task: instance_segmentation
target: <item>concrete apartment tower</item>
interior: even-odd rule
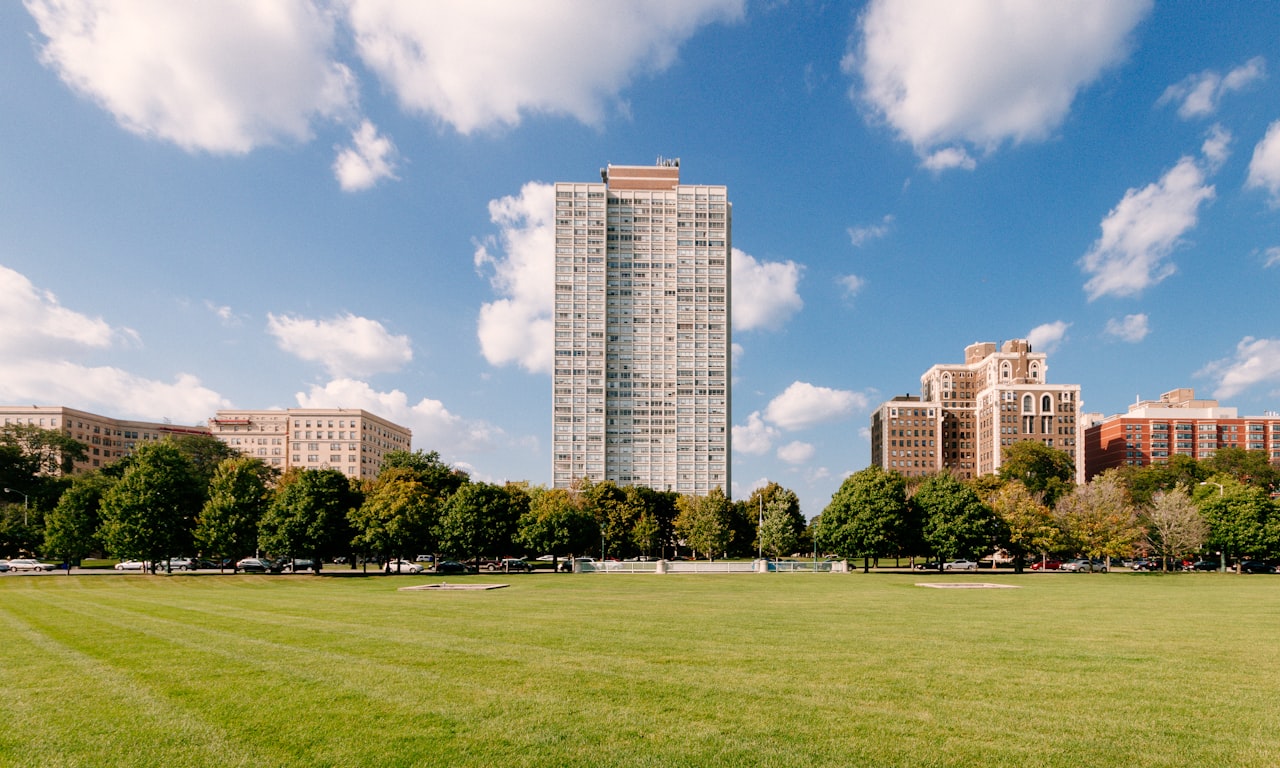
[[[560,182],[555,186],[555,354],[553,394],[553,486],[565,489],[580,477],[702,496],[717,487],[730,492],[731,321],[730,316],[731,207],[724,186],[680,184],[678,159],[659,159],[654,166],[609,166],[601,171],[601,182]]]

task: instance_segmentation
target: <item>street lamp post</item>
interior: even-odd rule
[[[22,496],[24,500],[24,527],[28,526],[28,511],[29,507],[27,494],[21,492],[15,489],[6,487],[2,490],[6,493],[13,493]]]
[[[1212,485],[1217,486],[1220,498],[1224,496],[1224,486],[1220,483],[1212,481],[1203,481],[1198,484],[1202,486]],[[1225,573],[1226,569],[1225,558],[1225,547],[1219,551],[1220,559],[1220,572]]]

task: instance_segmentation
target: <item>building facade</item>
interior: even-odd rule
[[[230,446],[282,471],[293,468],[316,469],[336,469],[353,478],[375,478],[388,451],[410,451],[412,433],[409,429],[360,409],[294,409],[283,410],[222,410],[209,420],[209,431]]]
[[[159,441],[168,437],[192,434],[206,435],[210,432],[205,426],[180,426],[165,422],[153,422],[117,419],[62,406],[0,406],[0,424],[25,424],[58,431],[84,444],[87,455],[85,459],[74,463],[72,472],[80,472],[100,468],[127,456],[141,443]]]
[[[1075,462],[1078,483],[1084,478],[1084,457],[1082,449],[1080,385],[1047,383],[1047,355],[1033,351],[1028,341],[1017,338],[1003,343],[981,342],[966,346],[964,362],[932,365],[921,377],[921,396],[903,396],[882,404],[872,416],[872,461],[879,466],[908,475],[921,475],[946,469],[965,478],[997,473],[1003,461],[1003,448],[1030,439],[1070,453]]]
[[[1253,451],[1265,451],[1272,462],[1280,460],[1280,413],[1270,412],[1260,416],[1239,417],[1236,408],[1220,406],[1217,400],[1196,399],[1193,388],[1180,388],[1162,394],[1158,400],[1142,400],[1129,406],[1127,413],[1093,418],[1084,431],[1086,477],[1090,478],[1110,468],[1167,463],[1171,456],[1183,455],[1198,459],[1210,458],[1220,449],[1230,447]]]
[[[607,166],[599,183],[560,182],[555,185],[555,359],[553,377],[553,485],[564,489],[581,477],[701,495],[716,487],[730,489],[731,428],[731,372],[730,267],[732,212],[725,186],[680,184],[678,160],[659,160],[655,166]]]

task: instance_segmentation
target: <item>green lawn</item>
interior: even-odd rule
[[[1280,766],[1280,577],[1198,574],[856,575],[595,575],[471,576],[457,581],[510,583],[510,588],[484,592],[399,592],[396,587],[433,581],[433,577],[49,575],[0,577],[0,766],[647,766]],[[1020,590],[934,590],[914,586],[921,581],[981,581],[993,578]]]

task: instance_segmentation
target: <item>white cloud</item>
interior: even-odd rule
[[[866,281],[857,275],[849,274],[837,278],[837,283],[841,286],[843,294],[846,299],[853,299],[861,290],[865,285]]]
[[[1280,246],[1267,248],[1265,252],[1266,260],[1264,264],[1264,268],[1269,268],[1278,264],[1280,264]]]
[[[1209,131],[1202,145],[1202,153],[1205,158],[1207,166],[1210,172],[1217,172],[1230,155],[1230,145],[1233,140],[1231,132],[1216,123]]]
[[[1197,224],[1199,204],[1214,197],[1214,186],[1206,185],[1203,173],[1191,157],[1184,157],[1157,182],[1140,189],[1128,189],[1121,201],[1101,223],[1102,234],[1081,261],[1083,270],[1091,276],[1084,286],[1090,301],[1106,295],[1127,296],[1136,294],[1177,271],[1167,258],[1186,233]]]
[[[363,376],[398,370],[412,359],[412,347],[408,335],[391,335],[380,322],[348,313],[329,320],[315,320],[285,315],[268,314],[268,332],[275,337],[281,349],[301,359],[321,363],[330,374],[336,377],[351,375]]]
[[[1224,399],[1232,397],[1258,384],[1280,383],[1280,339],[1260,339],[1246,336],[1238,343],[1234,357],[1213,362],[1204,367],[1198,374],[1208,376],[1216,380],[1217,384],[1214,394],[1216,398]]]
[[[860,247],[871,241],[885,237],[890,232],[894,219],[893,215],[887,215],[878,223],[864,226],[850,227],[847,231],[854,247]]]
[[[54,294],[36,288],[27,278],[14,270],[0,266],[0,351],[0,402],[69,405],[126,417],[153,420],[169,417],[179,423],[193,424],[205,419],[219,408],[229,407],[228,401],[202,385],[195,376],[179,373],[170,383],[140,377],[115,367],[93,366],[74,361],[77,356],[97,353],[117,346],[141,344],[137,333],[127,328],[113,328],[103,319],[90,317],[61,305]]]
[[[1148,315],[1144,314],[1130,314],[1121,319],[1110,318],[1106,324],[1105,333],[1127,342],[1134,343],[1142,341],[1150,332]]]
[[[1007,140],[1015,143],[1044,139],[1061,123],[1077,93],[1127,56],[1129,34],[1151,8],[1151,0],[1085,0],[1081,2],[1008,2],[1001,0],[931,3],[873,0],[860,17],[853,51],[845,56],[841,68],[861,81],[856,95],[935,167],[969,167],[968,153],[952,145],[964,143],[988,153]]]
[[[754,455],[761,455],[768,452],[779,433],[777,429],[765,423],[758,411],[750,414],[745,425],[733,425],[732,430],[733,452]]]
[[[1032,348],[1046,352],[1053,352],[1064,338],[1071,324],[1064,321],[1056,321],[1037,326],[1028,333],[1026,338]]]
[[[297,392],[296,399],[301,408],[361,408],[408,427],[413,431],[413,446],[426,450],[438,450],[444,457],[492,449],[498,443],[506,440],[505,433],[499,428],[480,420],[468,420],[450,412],[441,401],[424,397],[415,404],[410,404],[408,397],[403,391],[378,392],[365,382],[340,377],[323,386],[313,386],[306,392]]]
[[[934,172],[940,172],[953,169],[970,170],[976,169],[976,161],[962,148],[948,147],[934,151],[922,160],[921,167]]]
[[[815,452],[814,446],[808,443],[798,441],[794,441],[783,446],[779,447],[776,454],[779,459],[787,463],[795,465],[804,463],[810,460],[813,456]]]
[[[499,236],[488,238],[477,246],[473,260],[477,269],[492,268],[491,287],[502,297],[481,307],[477,331],[483,355],[493,365],[517,364],[530,372],[550,373],[553,367],[554,345],[552,310],[554,302],[554,185],[531,182],[524,185],[518,197],[507,196],[489,203],[490,220],[500,228]],[[496,255],[490,249],[500,249],[506,256]]]
[[[793,261],[777,262],[758,261],[751,256],[735,248],[732,252],[732,320],[734,329],[744,331],[758,328],[777,329],[804,306],[798,292],[798,284],[804,268]]]
[[[176,3],[169,0],[26,0],[25,5],[47,40],[41,48],[41,59],[70,87],[111,113],[122,127],[137,134],[169,141],[187,150],[240,154],[264,144],[310,140],[312,118],[341,118],[354,110],[356,87],[349,69],[329,58],[334,35],[332,16],[308,0],[228,0],[216,3]]]
[[[706,24],[741,18],[744,0],[657,0],[641,3],[588,3],[560,0],[526,3],[459,1],[418,3],[389,0],[347,0],[346,8],[360,58],[394,92],[404,109],[433,116],[464,134],[479,129],[519,123],[523,115],[537,113],[569,115],[585,123],[598,124],[607,105],[637,76],[664,70],[675,61],[679,46]]]
[[[855,410],[867,406],[867,397],[860,393],[817,386],[804,382],[796,381],[769,403],[764,412],[764,419],[783,429],[792,431],[846,418]]]
[[[1246,186],[1250,188],[1265,188],[1270,192],[1272,205],[1280,207],[1280,119],[1270,124],[1264,137],[1256,146],[1250,163]]]
[[[370,188],[383,179],[396,179],[395,170],[397,151],[391,140],[379,134],[376,127],[368,120],[364,120],[360,126],[352,132],[352,146],[340,150],[333,164],[333,171],[343,191],[360,191]]]
[[[1220,99],[1229,92],[1239,90],[1256,81],[1265,77],[1265,58],[1258,56],[1231,71],[1224,76],[1213,70],[1208,70],[1189,76],[1180,82],[1168,87],[1157,102],[1158,107],[1170,103],[1178,103],[1178,115],[1185,120],[1210,115],[1217,111]]]

